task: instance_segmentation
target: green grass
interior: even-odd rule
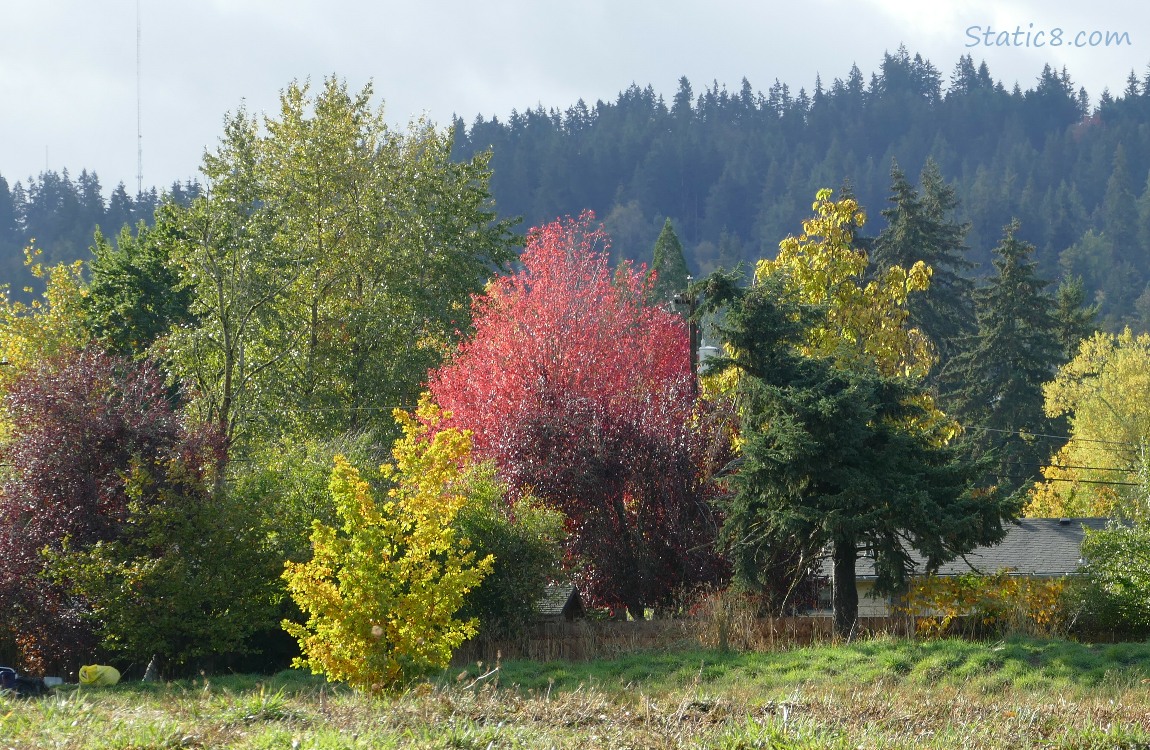
[[[659,654],[638,654],[608,661],[584,663],[555,662],[541,665],[529,662],[509,662],[501,669],[501,683],[536,691],[546,688],[569,690],[580,684],[594,684],[606,690],[626,689],[628,685],[643,684],[656,691],[668,691],[697,685],[724,691],[752,682],[758,690],[788,690],[797,685],[813,687],[847,683],[874,684],[945,685],[979,690],[1021,687],[1037,692],[1083,692],[1109,686],[1125,687],[1150,677],[1150,644],[1089,645],[1065,641],[1013,639],[991,644],[956,640],[920,641],[884,638],[837,646],[815,646],[779,652],[742,654],[693,651]]]
[[[11,748],[331,748],[702,748],[728,750],[759,748],[1085,748],[1150,747],[1150,644],[1093,645],[1022,639],[987,644],[958,641],[919,642],[884,638],[850,644],[748,654],[695,651],[644,653],[590,663],[508,661],[494,675],[476,682],[480,668],[454,669],[399,696],[373,698],[295,671],[269,677],[237,676],[155,684],[129,683],[106,689],[65,688],[45,699],[0,698],[0,749]]]

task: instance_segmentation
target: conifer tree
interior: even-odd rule
[[[1015,490],[1039,476],[1039,468],[1049,456],[1051,444],[1039,436],[1051,433],[1051,422],[1044,412],[1042,386],[1051,379],[1062,358],[1058,321],[1055,317],[1055,302],[1046,289],[1048,282],[1038,277],[1033,246],[1015,237],[1020,227],[1017,220],[1006,226],[1004,237],[994,250],[996,274],[975,295],[978,330],[953,365],[952,395],[958,416],[971,431],[978,453],[993,455],[1000,486]]]
[[[954,221],[951,216],[958,204],[954,188],[946,184],[935,161],[929,159],[920,176],[922,192],[917,191],[896,164],[892,165],[891,206],[881,212],[890,222],[876,240],[873,256],[874,274],[880,274],[893,265],[909,267],[920,260],[932,269],[931,282],[927,289],[908,298],[909,322],[927,335],[937,351],[939,364],[934,372],[941,372],[957,354],[963,338],[974,332],[975,324],[972,300],[973,282],[965,275],[974,265],[965,258],[966,247],[964,243],[967,226]]]
[[[927,569],[1003,536],[1002,522],[1016,511],[1014,504],[994,494],[974,491],[978,467],[945,442],[949,422],[933,414],[916,379],[884,374],[874,366],[843,368],[830,356],[802,354],[808,327],[826,324],[819,309],[799,302],[777,275],[748,290],[737,288],[729,277],[713,275],[704,283],[708,310],[719,307],[728,311],[722,329],[733,356],[719,362],[719,367],[736,369],[740,375],[739,392],[743,463],[734,479],[723,531],[739,580],[754,580],[762,572],[745,568],[747,563],[771,557],[762,551],[788,544],[799,547],[795,558],[809,565],[829,548],[833,563],[834,632],[849,637],[857,622],[858,600],[855,578],[857,557],[865,552],[874,558],[879,591],[893,591],[903,585],[910,569],[912,548],[925,559]]]
[[[658,304],[669,300],[686,290],[689,278],[689,273],[681,244],[668,217],[665,222],[654,248],[652,264],[656,277],[652,292],[652,301]]]
[[[1054,314],[1058,329],[1058,337],[1062,352],[1062,358],[1065,363],[1075,358],[1080,343],[1098,330],[1096,320],[1099,306],[1095,304],[1086,305],[1085,290],[1082,276],[1065,277],[1060,283],[1056,292],[1056,306]]]

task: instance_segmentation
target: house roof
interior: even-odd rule
[[[970,553],[942,565],[936,573],[941,576],[954,576],[972,572],[991,574],[1008,568],[1020,576],[1053,577],[1071,574],[1081,565],[1081,546],[1087,529],[1094,531],[1105,529],[1110,522],[1109,518],[1083,518],[1055,519],[1023,518],[1008,526],[1005,538],[996,545],[977,548]],[[876,577],[872,558],[860,557],[856,565],[856,577],[861,580],[872,580]],[[922,557],[912,551],[911,556],[918,572],[923,572]],[[831,565],[828,560],[823,566],[823,574],[830,575]]]
[[[543,618],[563,616],[569,604],[571,604],[573,599],[577,602],[577,606],[581,609],[582,603],[577,587],[569,582],[560,584],[547,584],[543,596],[537,601],[538,615]]]

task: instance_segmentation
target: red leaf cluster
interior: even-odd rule
[[[472,430],[476,455],[495,460],[505,481],[518,491],[528,491],[562,510],[568,518],[573,560],[585,566],[584,584],[599,603],[625,607],[640,617],[645,606],[670,606],[677,592],[718,577],[723,569],[713,550],[715,524],[706,495],[709,472],[703,461],[726,433],[700,414],[694,398],[687,326],[680,315],[646,303],[651,277],[627,262],[612,270],[607,255],[610,240],[589,211],[579,216],[531,230],[518,273],[497,279],[473,304],[475,335],[459,347],[453,359],[431,375],[429,388],[438,404],[451,414],[448,425]]]

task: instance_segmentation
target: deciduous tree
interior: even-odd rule
[[[1032,493],[1027,515],[1053,517],[1098,516],[1136,516],[1139,509],[1133,500],[1146,494],[1134,484],[1150,444],[1150,334],[1134,335],[1128,328],[1121,334],[1098,333],[1082,342],[1076,358],[1059,368],[1054,379],[1043,386],[1046,416],[1053,418],[1066,417],[1070,430],[1069,440],[1056,452],[1042,471],[1043,479]]]
[[[390,690],[426,673],[446,667],[454,649],[477,631],[477,621],[456,619],[467,592],[479,584],[492,568],[491,556],[476,561],[467,541],[456,534],[455,518],[467,499],[459,492],[460,466],[471,450],[468,433],[454,429],[436,430],[441,416],[437,408],[424,399],[415,415],[395,410],[405,435],[394,446],[395,464],[384,471],[395,483],[384,503],[376,501],[369,486],[343,456],[336,459],[330,487],[341,525],[339,529],[315,521],[312,537],[314,555],[308,562],[288,562],[284,575],[290,593],[309,619],[303,624],[284,620],[284,628],[299,641],[303,655],[295,663],[364,690]]]
[[[330,438],[348,430],[368,430],[389,436],[395,427],[387,416],[396,405],[413,405],[425,374],[467,327],[467,303],[496,268],[513,257],[508,222],[495,222],[489,205],[487,155],[453,162],[450,136],[421,121],[402,134],[388,127],[381,110],[372,109],[370,85],[355,94],[333,77],[313,95],[306,85],[294,83],[282,93],[279,112],[260,121],[242,111],[228,118],[219,148],[204,160],[205,192],[186,208],[169,204],[159,220],[178,240],[172,256],[184,284],[193,291],[195,324],[168,340],[177,372],[196,383],[202,417],[222,424],[230,438],[251,434],[255,424],[266,432]]]
[[[854,233],[865,224],[865,214],[853,198],[846,197],[834,202],[832,190],[820,189],[812,206],[813,216],[803,222],[803,233],[783,239],[776,259],[759,261],[754,278],[758,284],[775,275],[782,279],[784,289],[802,304],[825,306],[827,314],[805,332],[804,353],[813,356],[833,356],[841,367],[876,367],[885,374],[926,375],[935,359],[929,342],[922,332],[906,324],[909,316],[906,306],[908,294],[926,289],[930,285],[931,269],[919,259],[908,268],[891,264],[870,282],[865,277],[868,261],[866,252],[855,247]]]
[[[474,300],[475,335],[459,346],[451,361],[431,374],[430,389],[438,403],[452,415],[449,423],[473,431],[477,457],[495,459],[503,479],[519,492],[528,490],[567,515],[572,563],[582,566],[585,588],[595,600],[643,618],[646,606],[670,607],[685,588],[715,580],[722,572],[711,546],[716,524],[708,498],[710,476],[725,460],[726,425],[715,409],[695,402],[685,321],[665,309],[647,304],[649,276],[625,263],[613,272],[605,252],[608,239],[589,212],[576,219],[555,222],[531,231],[519,272],[493,281],[486,294]]]

